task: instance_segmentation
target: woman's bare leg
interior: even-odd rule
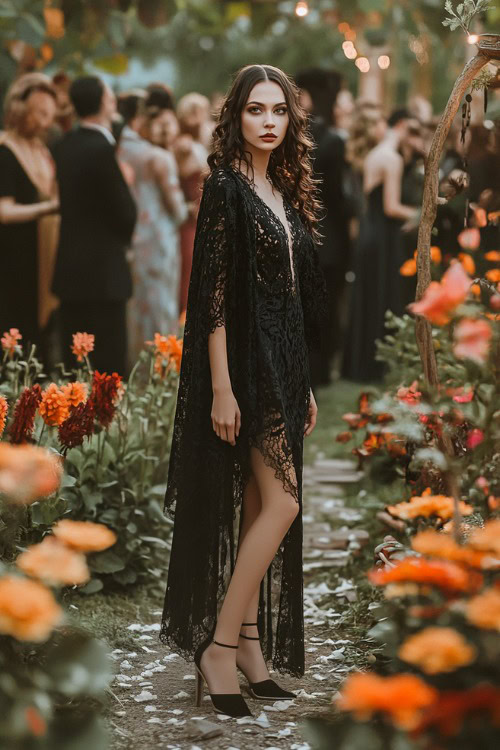
[[[258,594],[260,583],[275,555],[283,538],[299,511],[299,505],[291,494],[285,491],[280,480],[275,477],[274,469],[265,465],[262,455],[258,449],[252,447],[251,452],[252,469],[260,496],[261,510],[249,527],[240,543],[235,566],[218,619],[214,637],[219,642],[233,645],[240,644],[239,634],[242,621],[257,621],[246,619],[247,614],[255,611],[255,599]],[[208,679],[210,693],[231,693],[240,692],[236,669],[236,649],[224,649],[212,643],[203,653],[201,667]]]

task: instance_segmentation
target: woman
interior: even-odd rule
[[[400,268],[405,259],[401,231],[415,226],[419,210],[401,203],[401,195],[404,161],[399,151],[402,145],[408,138],[408,130],[411,123],[410,115],[404,110],[397,110],[388,120],[389,129],[381,142],[370,151],[365,160],[363,176],[363,192],[366,209],[361,219],[359,235],[354,260],[355,279],[353,285],[343,364],[343,376],[361,382],[373,382],[381,379],[383,375],[383,363],[376,361],[376,340],[386,335],[385,316],[387,310],[401,316],[405,310],[405,287],[400,274]]]
[[[53,161],[43,141],[56,116],[56,95],[50,80],[43,74],[31,73],[23,76],[13,83],[7,93],[5,103],[5,131],[0,134],[0,325],[2,332],[14,327],[20,330],[25,345],[40,343],[40,336],[56,306],[56,300],[50,293],[50,288],[57,238],[59,216],[54,215],[59,206]]]
[[[150,143],[145,137],[150,134],[157,115],[157,109],[147,108],[141,91],[120,96],[118,107],[126,123],[120,135],[119,155],[133,172],[132,190],[138,206],[138,219],[133,240],[133,296],[128,306],[129,354],[131,366],[135,362],[146,341],[152,340],[156,331],[165,335],[177,332],[179,313],[178,299],[180,271],[179,226],[187,217],[188,209],[179,182],[175,159],[171,153]]]
[[[160,639],[185,656],[194,655],[198,672],[197,699],[200,704],[202,675],[207,683],[215,710],[235,717],[251,714],[239,691],[236,668],[241,668],[249,681],[253,696],[268,700],[295,696],[271,681],[258,640],[261,635],[265,654],[277,670],[296,675],[304,673],[302,574],[302,469],[303,439],[316,425],[317,406],[309,383],[308,348],[324,308],[325,290],[314,243],[318,204],[314,197],[305,114],[298,104],[298,89],[283,72],[269,65],[251,65],[240,70],[222,106],[199,213],[187,307],[182,364],[164,510],[175,518]],[[233,523],[239,508],[239,542],[236,562]]]
[[[180,228],[181,268],[179,307],[182,312],[186,309],[197,216],[201,195],[203,175],[206,170],[208,153],[203,143],[202,138],[206,123],[209,117],[209,100],[199,94],[193,92],[182,97],[178,104],[177,111],[180,134],[175,143],[174,150],[179,169],[180,183],[186,200],[194,206],[189,216]]]

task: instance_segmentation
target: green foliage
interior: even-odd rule
[[[486,12],[487,10],[494,9],[494,6],[489,4],[490,0],[465,0],[459,3],[455,11],[452,0],[446,0],[445,5],[445,9],[449,15],[441,24],[448,27],[453,31],[460,27],[468,35],[471,22],[478,14]]]

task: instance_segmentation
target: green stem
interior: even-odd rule
[[[42,425],[37,443],[38,446],[40,446],[43,434],[44,434],[45,426],[46,426],[44,421],[42,421]]]

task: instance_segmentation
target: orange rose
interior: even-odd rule
[[[81,332],[73,334],[73,344],[71,348],[72,352],[76,357],[78,362],[83,362],[84,358],[91,352],[94,350],[95,336],[84,332]]]
[[[384,585],[401,582],[411,582],[422,585],[436,586],[446,591],[466,591],[477,590],[483,581],[482,576],[477,572],[468,570],[455,563],[447,561],[428,560],[418,557],[407,557],[402,560],[395,562],[394,567],[371,570],[368,574],[369,579],[376,585]]]
[[[458,254],[458,258],[465,270],[468,274],[473,275],[476,269],[474,261],[470,255],[462,252]]]
[[[440,282],[432,282],[429,286],[420,300],[409,305],[408,309],[415,314],[421,315],[436,325],[443,325],[448,323],[455,308],[464,301],[469,291],[471,283],[461,264],[454,262],[443,276]]]
[[[76,381],[62,386],[61,389],[71,407],[76,407],[85,402],[88,394],[88,387],[86,383]]]
[[[485,277],[489,280],[495,283],[500,281],[500,270],[499,268],[495,268],[490,270],[485,273]]]
[[[414,276],[417,272],[417,267],[415,259],[412,258],[405,261],[400,268],[400,274],[404,276],[409,277]]]
[[[343,686],[340,697],[336,699],[337,706],[344,711],[352,711],[359,720],[368,720],[375,712],[382,712],[388,715],[396,725],[405,729],[411,729],[416,726],[421,716],[422,711],[433,703],[436,699],[438,694],[435,689],[416,676],[403,673],[395,676],[383,677],[373,674],[366,674],[357,673],[348,677]]]
[[[485,252],[484,258],[489,261],[496,262],[500,262],[500,251],[490,251],[486,253]]]
[[[477,596],[469,600],[466,606],[466,614],[468,621],[480,628],[496,630],[500,632],[500,590],[497,588],[489,588]]]
[[[64,393],[58,387],[56,383],[51,383],[46,389],[42,396],[42,400],[39,407],[39,412],[46,424],[50,426],[60,425],[69,417],[69,403]]]
[[[51,591],[38,582],[10,575],[0,577],[0,632],[12,636],[18,640],[24,641],[41,642],[47,640],[53,630],[62,620],[63,612],[55,600]]]
[[[435,674],[453,671],[460,667],[468,665],[476,658],[477,650],[466,641],[461,634],[452,628],[444,627],[428,627],[405,640],[397,653],[402,660],[418,667],[427,674]]]
[[[5,428],[8,410],[8,403],[4,396],[0,396],[0,437],[1,437]]]
[[[487,522],[483,528],[475,529],[471,534],[468,540],[468,545],[475,549],[490,552],[500,557],[500,519],[496,519]]]
[[[52,536],[46,536],[41,543],[31,546],[17,558],[16,565],[27,575],[41,580],[50,585],[79,585],[85,583],[91,578],[84,555],[67,547]]]
[[[468,545],[458,545],[450,535],[432,529],[428,529],[419,533],[412,538],[412,546],[415,551],[421,554],[445,559],[479,568],[495,568],[500,566],[500,561],[496,564],[494,560],[488,558],[487,554],[470,548]]]
[[[115,544],[117,538],[115,533],[102,524],[84,521],[75,521],[64,519],[56,523],[53,527],[53,533],[59,540],[73,549],[79,550],[83,552],[94,552],[103,550]]]
[[[21,503],[29,503],[52,494],[59,486],[62,474],[62,467],[60,457],[55,453],[44,448],[30,445],[13,445],[4,442],[0,444],[0,489],[11,501]]]
[[[423,494],[425,495],[411,497],[409,502],[402,502],[393,506],[387,506],[387,509],[390,514],[404,520],[408,520],[416,518],[420,516],[424,517],[437,516],[443,520],[452,519],[454,508],[453,498],[442,495],[435,495]],[[462,515],[469,515],[473,513],[473,507],[460,500],[459,506]]]

